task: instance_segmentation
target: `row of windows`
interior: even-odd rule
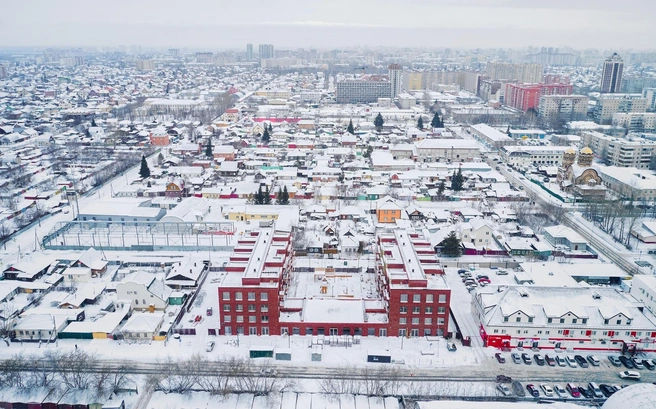
[[[411,321],[411,325],[419,325],[420,323],[420,318],[416,317],[418,318],[412,318]],[[402,316],[399,320],[399,325],[407,325],[407,318],[403,317]],[[433,321],[432,318],[424,318],[424,325],[432,325]],[[437,320],[437,324],[439,325],[443,325],[444,323],[444,318],[438,318]]]
[[[258,307],[254,304],[249,304],[247,307],[247,311],[250,312],[256,312]],[[238,312],[243,312],[245,307],[241,304],[237,304],[239,305],[235,305],[235,311]],[[231,305],[227,304],[223,304],[223,311],[226,312],[231,312]],[[263,303],[260,307],[260,312],[268,312],[268,305],[264,304]]]
[[[421,307],[415,306],[417,307],[412,307],[412,314],[420,314],[421,312]],[[400,313],[403,314],[407,314],[409,308],[405,306],[401,306],[400,309]],[[446,307],[438,307],[437,310],[438,314],[445,314],[446,310]],[[432,314],[433,312],[433,307],[425,307],[424,312],[425,310],[425,314]]]
[[[420,303],[421,301],[421,294],[413,294],[412,298],[412,302],[415,303]],[[434,295],[432,294],[426,294],[425,301],[427,303],[433,303],[434,301]],[[400,297],[400,302],[405,303],[407,303],[409,298],[408,294],[401,294]],[[438,297],[438,302],[441,303],[446,303],[446,294],[439,294]]]
[[[268,323],[269,321],[269,316],[265,315],[261,315],[263,316],[260,316],[260,322],[263,323]],[[251,323],[256,323],[257,321],[257,316],[253,315],[249,316],[248,317],[248,322]],[[235,320],[237,323],[241,323],[245,322],[244,320],[244,316],[242,315],[237,315]],[[227,315],[223,317],[223,322],[228,323],[232,322],[232,317],[231,315]]]
[[[230,301],[231,299],[230,292],[224,291],[222,294],[222,300],[225,301]],[[255,301],[256,299],[256,293],[254,292],[248,292],[247,295],[247,300],[250,301]],[[235,292],[235,300],[238,301],[242,301],[243,299],[243,293],[241,292]],[[260,293],[260,301],[268,301],[268,293],[264,292]]]
[[[567,331],[567,334],[571,336],[575,335],[575,330],[558,330],[557,333],[559,335],[563,335]],[[633,336],[640,337],[643,333],[640,331],[632,334],[632,331],[626,331],[624,336]],[[598,331],[590,331],[590,334],[588,334],[588,331],[584,330],[580,331],[580,335],[593,335],[593,336],[598,334]],[[500,329],[494,329],[492,333],[499,334],[497,333],[506,334],[506,329],[498,330]],[[519,334],[528,334],[530,330],[517,330],[516,333]],[[604,336],[608,336],[609,332],[604,330],[601,335]],[[538,335],[542,335],[544,331],[539,330],[535,332]],[[543,335],[550,335],[550,330],[545,330]],[[615,332],[612,336],[621,336],[621,333]],[[646,336],[650,335],[649,331],[644,333]]]

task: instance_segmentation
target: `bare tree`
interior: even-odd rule
[[[87,389],[93,386],[95,374],[90,370],[98,364],[95,356],[79,349],[69,352],[61,353],[56,362],[57,367],[62,384],[67,388],[80,389]]]

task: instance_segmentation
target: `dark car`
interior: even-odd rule
[[[556,364],[556,362],[554,358],[549,355],[545,355],[545,360],[548,366],[555,366]]]
[[[582,385],[583,386],[579,386],[579,391],[583,397],[590,399],[594,397],[594,395],[587,387]]]
[[[599,387],[601,391],[605,397],[609,397],[616,392],[616,390],[613,386],[606,384],[600,384]]]
[[[613,355],[609,355],[608,358],[612,365],[613,365],[617,367],[623,366],[621,361],[618,357]]]
[[[457,272],[459,273],[457,274],[462,274],[467,273],[467,270],[463,269],[459,269]]]
[[[534,354],[534,359],[536,363],[540,366],[544,366],[545,364],[545,359],[541,356],[543,355],[538,354]]]
[[[575,355],[575,357],[574,357],[576,361],[581,368],[588,368],[589,366],[589,364],[587,360],[583,356],[579,355]]]
[[[527,353],[522,353],[521,357],[522,357],[523,362],[528,365],[530,365],[532,361],[532,360],[529,354]]]
[[[651,360],[645,359],[644,359],[642,363],[643,363],[644,367],[648,369],[648,370],[652,370],[652,371],[656,369],[656,367]]]
[[[531,396],[535,397],[539,397],[539,390],[532,384],[528,384],[526,387],[527,390]]]
[[[496,382],[499,383],[510,383],[512,382],[512,378],[508,376],[504,375],[497,375],[495,379]]]
[[[526,393],[525,392],[520,382],[515,380],[515,381],[512,382],[512,388],[515,395],[519,397],[524,397]]]
[[[628,369],[632,369],[635,367],[633,361],[629,358],[622,355],[621,354],[618,358],[621,363]]]
[[[502,364],[506,362],[506,360],[504,356],[500,353],[496,353],[495,356],[498,362]]]

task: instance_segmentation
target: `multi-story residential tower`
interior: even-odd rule
[[[402,88],[403,72],[402,67],[397,64],[390,64],[388,68],[389,72],[389,79],[391,83],[391,91],[390,98],[394,98],[401,93]]]
[[[622,75],[624,63],[621,57],[616,52],[612,56],[605,60],[603,67],[600,89],[600,93],[617,93],[621,92]]]

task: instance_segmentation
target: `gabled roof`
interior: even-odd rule
[[[89,248],[76,262],[78,262],[83,265],[92,269],[93,270],[102,270],[107,265],[107,261],[103,260],[103,256],[101,252],[93,248]]]

